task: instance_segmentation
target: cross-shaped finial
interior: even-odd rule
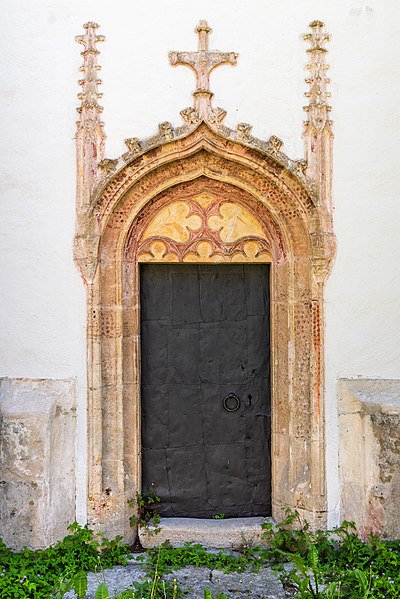
[[[208,25],[207,22],[202,20],[195,30],[198,34],[198,52],[169,52],[169,58],[171,66],[182,65],[190,67],[194,72],[196,76],[196,89],[193,94],[194,98],[194,107],[201,117],[207,117],[211,111],[211,102],[212,94],[209,88],[209,79],[211,71],[220,65],[227,64],[236,65],[238,53],[232,52],[209,51],[208,47],[209,35],[212,30]]]

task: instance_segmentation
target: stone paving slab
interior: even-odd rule
[[[229,597],[240,599],[269,599],[282,598],[286,597],[282,584],[270,568],[263,568],[257,573],[252,572],[232,573],[226,574],[219,571],[211,571],[207,568],[199,568],[191,566],[174,572],[164,577],[168,580],[172,580],[175,578],[184,592],[184,597],[188,599],[204,599],[204,589],[209,588],[215,598],[219,593],[224,593]]]
[[[258,573],[248,572],[225,574],[219,571],[190,566],[175,571],[165,576],[166,581],[175,579],[184,592],[184,599],[204,599],[204,589],[209,588],[215,597],[218,593],[225,593],[229,598],[242,599],[284,599],[286,595],[280,582],[270,568],[261,568]],[[127,566],[119,566],[106,570],[102,573],[88,573],[88,591],[85,599],[94,599],[96,589],[101,582],[105,581],[108,587],[111,599],[122,591],[131,587],[132,581],[142,581],[145,575],[142,566],[133,559]],[[65,595],[65,599],[73,599],[77,596],[71,591]]]
[[[88,590],[86,595],[86,599],[94,599],[95,593],[99,584],[105,582],[108,587],[111,599],[126,589],[130,588],[133,581],[142,582],[144,577],[144,571],[141,564],[133,560],[126,566],[116,566],[98,573],[88,572]],[[76,595],[73,591],[69,591],[64,597],[66,599],[75,599]]]
[[[160,545],[167,540],[175,547],[181,547],[186,542],[200,543],[207,548],[217,548],[236,549],[245,544],[255,545],[260,544],[262,531],[261,525],[270,518],[262,517],[241,517],[243,518],[212,519],[190,518],[162,518],[157,530],[154,526],[150,525],[146,528],[140,527],[139,532],[139,537],[142,547],[148,548]]]

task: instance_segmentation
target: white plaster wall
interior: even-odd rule
[[[161,121],[180,122],[179,111],[190,104],[195,79],[189,69],[169,67],[167,50],[195,49],[196,39],[193,30],[199,19],[207,19],[214,30],[211,47],[240,53],[238,67],[216,70],[211,79],[215,105],[228,109],[227,124],[232,126],[241,121],[252,123],[257,136],[279,135],[285,142],[285,151],[292,157],[302,156],[301,132],[306,44],[299,38],[313,18],[323,19],[333,36],[328,61],[331,65],[333,118],[335,122],[335,226],[339,251],[326,293],[327,424],[329,499],[332,523],[338,516],[336,379],[343,376],[399,377],[400,363],[400,244],[399,240],[400,196],[397,174],[400,170],[400,8],[398,0],[246,0],[109,1],[105,0],[18,0],[3,10],[0,60],[2,133],[1,138],[1,226],[0,247],[2,283],[0,298],[0,376],[45,377],[76,377],[78,381],[78,518],[85,519],[86,440],[85,339],[85,291],[72,262],[75,173],[74,138],[81,47],[73,41],[86,20],[97,20],[108,41],[100,44],[108,157],[124,152],[124,137],[152,135]]]

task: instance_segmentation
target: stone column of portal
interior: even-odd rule
[[[76,230],[74,242],[74,260],[80,272],[87,289],[87,364],[92,365],[88,370],[87,382],[89,393],[88,462],[88,485],[89,495],[100,496],[102,491],[102,469],[101,465],[102,445],[101,378],[101,361],[98,328],[100,327],[98,307],[93,304],[94,287],[99,283],[95,279],[98,257],[98,245],[100,237],[97,223],[90,209],[90,203],[93,191],[98,183],[101,175],[99,164],[105,160],[105,141],[106,137],[101,119],[102,107],[98,102],[102,95],[99,91],[101,80],[97,77],[99,72],[97,43],[105,40],[104,36],[95,34],[99,26],[93,22],[84,23],[85,34],[76,37],[76,41],[84,46],[82,53],[83,63],[80,69],[84,76],[79,82],[83,90],[77,95],[81,102],[77,110],[79,114],[76,136],[77,183],[76,192]],[[98,318],[93,318],[94,313]]]
[[[309,87],[305,95],[308,99],[308,105],[304,107],[308,118],[304,124],[303,136],[305,148],[305,158],[307,166],[306,174],[314,183],[319,206],[319,216],[323,228],[319,232],[312,222],[311,229],[312,259],[312,298],[311,307],[312,341],[311,407],[312,415],[311,442],[310,460],[312,464],[311,488],[315,507],[321,518],[326,509],[325,436],[325,420],[324,389],[325,385],[324,358],[324,310],[323,293],[325,281],[329,273],[331,262],[326,260],[326,254],[333,254],[334,238],[332,228],[332,178],[333,144],[332,122],[329,118],[330,107],[327,102],[330,95],[327,89],[330,80],[325,75],[329,67],[326,63],[327,50],[324,44],[330,40],[330,35],[325,32],[325,24],[317,19],[309,24],[310,32],[302,36],[311,45],[307,50],[309,77],[305,80]]]
[[[309,72],[309,77],[305,80],[310,89],[304,94],[308,99],[308,105],[304,107],[308,117],[304,124],[303,136],[305,147],[305,158],[307,162],[307,174],[315,183],[318,197],[325,205],[330,213],[332,206],[332,177],[333,141],[332,122],[329,118],[330,107],[327,102],[331,94],[326,90],[330,80],[325,76],[329,66],[325,62],[327,50],[324,46],[326,42],[330,40],[330,35],[325,32],[325,24],[317,20],[310,23],[311,32],[303,35],[303,39],[312,45],[307,50],[309,61],[306,67]]]

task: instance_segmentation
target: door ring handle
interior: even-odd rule
[[[233,393],[229,393],[223,400],[223,408],[228,412],[234,412],[238,410],[240,408],[241,402],[237,395]]]

